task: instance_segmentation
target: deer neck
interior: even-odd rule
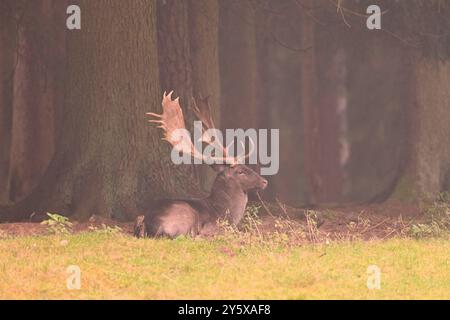
[[[209,204],[212,208],[217,218],[223,218],[228,217],[233,224],[237,225],[243,217],[248,200],[247,194],[240,186],[237,182],[227,180],[222,177],[218,177],[213,185],[211,193],[207,200]]]

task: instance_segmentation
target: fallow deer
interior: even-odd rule
[[[157,201],[148,211],[145,215],[137,217],[133,234],[137,237],[160,237],[164,236],[172,238],[182,235],[189,235],[194,236],[207,230],[214,230],[214,227],[219,219],[228,219],[233,225],[237,225],[243,217],[248,200],[248,192],[264,189],[268,184],[267,180],[263,178],[249,167],[241,163],[242,157],[231,157],[227,154],[229,149],[220,144],[223,151],[223,156],[211,160],[221,160],[221,164],[212,164],[211,166],[217,173],[210,195],[202,199],[169,199]],[[153,113],[146,113],[154,118],[150,122],[161,124],[159,128],[164,130],[163,140],[168,141],[176,150],[189,153],[194,157],[205,160],[203,155],[198,152],[192,142],[186,143],[181,143],[174,133],[176,129],[185,129],[184,118],[179,102],[179,98],[172,100],[170,92],[167,96],[164,92],[162,103],[163,111],[161,115]],[[215,129],[207,99],[202,99],[198,105],[194,101],[192,110],[196,116],[202,123],[205,129]],[[205,134],[202,138],[203,143],[212,144],[211,137]],[[244,158],[249,157],[248,153]]]

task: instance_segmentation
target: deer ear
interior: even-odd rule
[[[210,165],[213,170],[219,173],[223,171],[227,168],[228,165],[224,164],[214,164]]]

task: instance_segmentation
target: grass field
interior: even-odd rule
[[[245,245],[233,240],[180,239],[170,240],[137,239],[121,233],[89,232],[80,234],[9,238],[0,240],[0,298],[19,299],[201,299],[392,299],[450,299],[450,242],[443,240],[390,239],[385,241],[353,242],[294,246],[270,244]],[[381,288],[372,290],[367,289],[368,265],[377,265],[381,271]],[[69,265],[79,266],[81,273],[81,288],[69,290],[67,286],[67,278],[71,275],[66,271]]]

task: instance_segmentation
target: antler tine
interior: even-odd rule
[[[163,104],[164,102],[164,101],[167,97],[167,100],[171,100],[171,95],[172,95],[174,91],[173,90],[169,92],[169,93],[168,95],[166,91],[164,91],[163,96]]]
[[[250,148],[250,150],[246,155],[242,156],[238,156],[236,161],[237,163],[248,158],[252,155],[255,150],[255,145],[253,139],[252,140],[249,136]],[[245,149],[245,143],[242,141],[240,142],[243,147],[244,151]]]
[[[162,98],[162,107],[163,111],[162,114],[158,114],[151,112],[145,114],[158,118],[149,120],[147,122],[159,124],[158,128],[164,130],[164,135],[162,139],[168,142],[179,151],[189,153],[196,158],[204,160],[202,155],[197,151],[191,141],[187,141],[178,135],[175,134],[176,130],[181,129],[186,129],[182,110],[179,101],[179,97],[173,100],[172,99],[173,90],[168,93],[165,91]]]
[[[209,103],[209,97],[211,96],[207,96],[199,99],[200,103],[198,105],[194,97],[192,100],[191,108],[198,119],[202,122],[203,126],[207,129],[216,129],[211,113],[211,109]],[[230,161],[230,158],[228,156],[228,152],[229,146],[225,147],[224,145],[217,141],[215,142],[219,144],[223,151],[224,156],[223,161]],[[211,137],[207,135],[203,137],[203,142],[207,143],[211,143]],[[207,142],[205,138],[209,139]]]
[[[151,112],[149,112],[145,114],[148,115],[161,118],[162,116],[162,115]]]
[[[192,100],[191,108],[196,116],[203,124],[207,129],[216,129],[211,113],[211,110],[208,99],[209,99],[209,95],[207,97],[198,99],[200,100],[200,108],[196,101],[194,97]]]
[[[226,154],[230,153],[228,152],[231,146],[234,145],[234,140],[232,140],[225,148]]]

